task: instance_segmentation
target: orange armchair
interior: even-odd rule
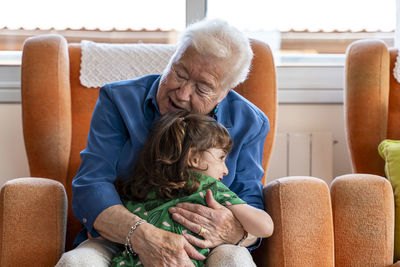
[[[351,254],[355,258],[360,258],[368,259],[369,266],[388,266],[393,263],[394,235],[394,207],[393,192],[389,182],[385,179],[384,162],[378,153],[378,145],[385,139],[400,139],[400,85],[393,76],[393,69],[399,49],[389,48],[380,40],[363,40],[352,43],[347,50],[345,72],[345,110],[346,132],[353,170],[357,174],[344,176],[337,184],[332,185],[334,190],[332,200],[335,196],[337,206],[333,205],[333,213],[339,214],[340,221],[334,222],[336,263],[341,263],[340,266],[347,266],[342,264]],[[347,201],[353,197],[357,197],[354,202]],[[343,235],[350,233],[345,240]],[[396,262],[396,266],[400,266],[400,262]],[[366,181],[372,182],[367,186]]]
[[[92,112],[98,96],[98,88],[84,88],[80,82],[81,44],[68,44],[61,35],[45,35],[28,39],[24,44],[22,62],[22,102],[24,138],[31,176],[40,178],[32,178],[12,180],[4,185],[1,192],[0,221],[0,229],[3,234],[0,240],[0,266],[14,265],[25,266],[33,265],[53,266],[64,251],[70,249],[73,240],[81,228],[81,224],[74,217],[71,210],[71,182],[80,164],[79,152],[85,147]],[[263,110],[270,120],[270,132],[265,143],[263,168],[267,168],[275,133],[277,99],[275,69],[272,55],[267,45],[253,39],[251,43],[255,54],[251,71],[247,80],[235,89]],[[18,231],[18,238],[10,235]]]

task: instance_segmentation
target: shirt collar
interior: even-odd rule
[[[230,110],[230,104],[229,106],[230,99],[229,95],[232,93],[228,93],[228,95],[219,103],[216,111],[213,116],[216,120],[227,128],[231,128],[232,126]]]

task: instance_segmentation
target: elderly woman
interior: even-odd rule
[[[207,200],[207,206],[186,203],[170,209],[173,219],[193,232],[200,232],[207,228],[204,241],[193,237],[188,238],[159,229],[148,223],[141,223],[140,218],[130,212],[123,206],[114,186],[114,182],[117,177],[128,177],[134,162],[154,122],[160,116],[172,110],[182,109],[195,113],[209,114],[226,127],[234,141],[234,146],[226,161],[230,174],[224,177],[223,183],[250,205],[263,210],[262,185],[260,181],[263,174],[262,163],[262,154],[264,142],[269,129],[268,119],[259,109],[231,89],[245,80],[251,64],[252,52],[248,39],[235,28],[220,20],[205,20],[189,26],[180,38],[177,49],[162,75],[151,75],[132,80],[107,84],[100,89],[99,98],[92,117],[87,146],[81,153],[82,163],[73,182],[73,192],[72,207],[75,215],[85,226],[76,240],[77,248],[64,254],[58,265],[85,266],[107,266],[119,244],[129,244],[134,252],[138,254],[144,266],[192,266],[191,258],[199,260],[205,259],[192,246],[207,248],[216,247],[207,260],[208,266],[216,266],[216,262],[222,262],[222,266],[235,266],[222,259],[234,260],[236,256],[247,261],[247,266],[254,266],[250,253],[242,245],[250,250],[256,248],[260,241],[246,233],[231,211],[218,203],[211,196]]]

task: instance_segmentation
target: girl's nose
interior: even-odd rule
[[[225,163],[224,164],[224,170],[223,175],[226,176],[229,172],[229,171]]]

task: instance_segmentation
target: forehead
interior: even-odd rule
[[[174,59],[172,64],[174,68],[177,68],[187,72],[187,73],[193,77],[190,78],[200,81],[204,80],[208,82],[213,81],[211,82],[220,84],[226,74],[227,60],[210,55],[202,55],[197,52],[193,47],[189,47],[182,52],[177,54],[177,55]]]
[[[223,64],[226,60],[223,58],[219,58],[211,54],[200,54],[194,47],[190,46],[189,46],[179,51],[181,52],[178,52],[175,58],[175,62],[188,63],[193,62],[191,61],[196,60],[196,65],[198,64],[206,66],[219,65]]]

